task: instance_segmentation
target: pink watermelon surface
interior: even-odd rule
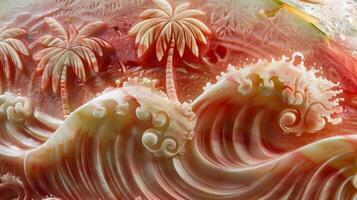
[[[1,76],[0,115],[0,199],[149,199],[356,199],[356,126],[357,60],[350,48],[335,39],[321,27],[319,19],[285,1],[237,0],[196,0],[190,1],[168,0],[121,0],[7,1],[0,2],[0,58]],[[172,98],[168,81],[173,84],[178,100]],[[148,25],[139,25],[147,20],[160,17],[166,21],[147,21]],[[319,1],[304,1],[306,3],[325,4]],[[185,14],[178,18],[180,12]]]

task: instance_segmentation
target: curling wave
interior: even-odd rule
[[[356,199],[356,166],[357,136],[337,136],[315,141],[309,144],[290,146],[300,141],[308,134],[316,134],[328,125],[335,126],[344,120],[339,95],[342,91],[333,83],[318,76],[318,71],[305,68],[304,64],[294,65],[294,60],[283,59],[270,62],[264,61],[239,69],[232,66],[218,78],[217,83],[207,86],[203,94],[191,104],[171,102],[164,93],[154,88],[151,80],[131,80],[124,87],[107,91],[74,111],[45,142],[32,149],[12,154],[5,151],[0,153],[0,169],[6,169],[20,180],[23,192],[14,191],[12,196],[38,198],[50,195],[65,199],[256,199],[278,199],[282,197],[289,199]],[[4,182],[0,182],[0,189],[4,186]]]

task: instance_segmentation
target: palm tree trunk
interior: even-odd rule
[[[168,96],[170,100],[178,102],[178,99],[176,89],[175,78],[175,74],[173,68],[173,58],[175,43],[176,42],[174,37],[172,37],[170,43],[166,67],[166,89]]]
[[[0,77],[0,94],[3,94],[5,89],[5,84],[4,86],[5,82],[4,84],[5,81],[3,79],[4,76],[0,75],[1,79]]]
[[[60,94],[62,103],[63,113],[65,118],[67,117],[70,112],[68,97],[67,88],[66,79],[67,81],[67,66],[65,66],[63,70],[61,75],[60,88]]]

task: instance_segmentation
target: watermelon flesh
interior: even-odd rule
[[[195,0],[189,1],[167,0],[121,0],[9,1],[0,1],[0,66],[3,70],[1,75],[0,116],[0,199],[271,199],[355,199],[357,195],[356,181],[357,129],[356,123],[357,103],[356,8],[355,1],[346,0],[336,6],[335,1],[251,0]],[[193,14],[210,30],[202,33],[205,39],[197,40],[197,54],[188,38],[188,31],[183,31],[186,42],[183,50],[175,45],[171,56],[178,101],[173,101],[166,90],[168,54],[172,38],[179,38],[179,30],[174,29],[170,38],[166,38],[166,50],[161,60],[157,56],[157,39],[147,40],[148,47],[142,55],[137,53],[143,44],[136,42],[136,35],[130,34],[136,25],[155,15],[142,14],[151,9],[175,7],[187,3],[186,9],[197,9],[204,14]],[[16,39],[8,42],[6,33]]]

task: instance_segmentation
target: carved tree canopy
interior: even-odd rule
[[[139,16],[144,20],[137,24],[130,30],[129,35],[136,35],[135,43],[139,44],[138,53],[139,57],[143,55],[149,48],[152,45],[156,42],[156,55],[159,61],[163,59],[165,52],[168,50],[169,44],[173,37],[176,41],[176,47],[181,57],[184,55],[186,45],[196,57],[199,55],[199,51],[197,43],[197,40],[205,44],[208,44],[204,34],[210,34],[211,32],[207,26],[197,18],[205,15],[205,13],[196,9],[189,9],[190,3],[185,3],[178,5],[174,10],[166,0],[154,0],[154,1],[158,8],[147,9]]]
[[[6,76],[9,79],[11,79],[11,67],[15,67],[21,70],[23,69],[23,64],[21,60],[20,55],[29,56],[29,52],[26,46],[21,40],[17,39],[17,38],[22,36],[26,34],[26,30],[21,28],[8,28],[10,29],[5,29],[0,31],[0,64],[3,68]]]
[[[100,38],[91,36],[106,27],[105,23],[101,21],[92,22],[84,26],[78,30],[72,25],[69,26],[68,33],[65,29],[59,22],[52,18],[46,18],[46,22],[55,35],[46,35],[41,37],[35,41],[34,45],[40,44],[46,47],[34,55],[34,59],[38,62],[37,71],[43,72],[41,83],[41,88],[45,89],[48,85],[50,81],[50,77],[52,76],[52,89],[55,94],[57,92],[62,72],[65,66],[71,67],[76,75],[81,80],[85,82],[87,78],[86,71],[86,66],[98,73],[100,67],[97,59],[103,56],[103,48],[111,48],[111,44]]]

